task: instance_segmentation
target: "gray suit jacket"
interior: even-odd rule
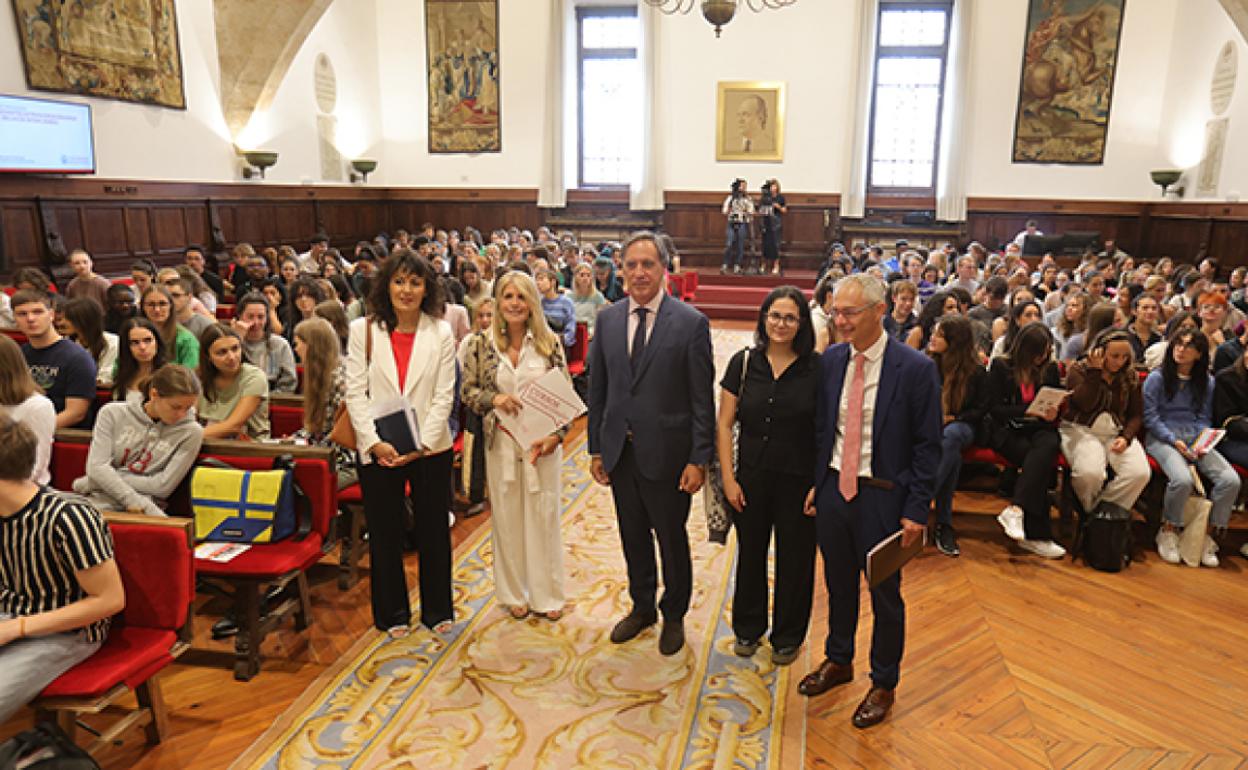
[[[656,480],[678,479],[686,464],[705,465],[710,459],[714,441],[713,362],[709,322],[701,312],[667,295],[661,304],[636,374],[631,371],[628,349],[628,322],[629,302],[625,299],[603,309],[598,316],[588,361],[590,379],[588,437],[590,455],[600,455],[608,474],[613,470],[623,451],[627,434],[631,431],[638,469],[645,478]]]

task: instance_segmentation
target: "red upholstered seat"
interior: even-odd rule
[[[19,346],[25,344],[29,339],[22,333],[13,329],[2,329],[0,332],[5,334],[14,340]]]
[[[963,463],[981,463],[1008,467],[1014,465],[1005,458],[990,448],[977,446],[972,446],[963,451]]]
[[[317,532],[312,532],[301,541],[289,539],[269,544],[257,544],[244,553],[227,562],[219,563],[204,559],[196,559],[197,573],[210,577],[246,577],[263,578],[267,576],[279,576],[292,571],[308,569],[322,557],[323,536]]]
[[[121,683],[133,690],[173,660],[170,651],[178,636],[171,630],[122,626],[112,628],[105,644],[92,656],[63,674],[43,690],[42,697],[92,697],[102,695]]]
[[[51,480],[50,484],[53,489],[69,491],[74,480],[85,475],[85,467],[90,445],[83,443],[54,441],[50,464]]]
[[[579,376],[584,372],[588,349],[588,330],[584,324],[578,324],[576,331],[576,337],[574,345],[568,350],[568,369],[571,376]]]
[[[217,320],[229,320],[235,317],[235,306],[232,304],[223,304],[219,303],[216,309],[215,313]]]
[[[339,491],[337,499],[340,506],[344,504],[355,504],[362,503],[362,492],[360,484],[356,483]]]
[[[285,437],[291,435],[303,427],[303,410],[301,406],[290,406],[283,404],[270,404],[270,414],[271,434],[275,437]]]

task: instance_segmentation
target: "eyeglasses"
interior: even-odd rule
[[[856,318],[870,308],[879,303],[872,302],[867,304],[856,307],[844,308],[839,308],[833,307],[830,314],[833,318],[840,317],[848,319]]]
[[[798,316],[773,312],[769,312],[766,316],[766,320],[771,323],[780,326],[797,326],[801,320]]]

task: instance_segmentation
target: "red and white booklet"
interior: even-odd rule
[[[218,542],[204,542],[195,547],[195,558],[221,563],[229,562],[251,548],[251,544]]]
[[[1203,430],[1191,444],[1188,448],[1197,455],[1204,455],[1214,448],[1222,439],[1226,435],[1226,431],[1221,429],[1208,428]]]

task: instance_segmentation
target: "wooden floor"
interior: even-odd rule
[[[852,728],[849,715],[868,687],[869,602],[864,601],[855,681],[808,702],[806,767],[1023,768],[1248,767],[1248,560],[1228,552],[1220,569],[1193,569],[1162,564],[1151,547],[1123,573],[1110,575],[1067,560],[1055,562],[1024,554],[1008,544],[993,516],[1003,504],[994,494],[958,492],[955,520],[964,554],[955,560],[930,550],[906,568],[903,590],[908,606],[908,643],[896,705],[888,721],[866,732]],[[159,676],[170,712],[170,736],[161,746],[147,747],[137,728],[96,758],[106,770],[219,770],[228,766],[306,688],[371,627],[367,580],[347,592],[338,592],[329,558],[312,573],[313,625],[302,635],[288,628],[270,637],[261,674],[248,683],[235,682],[226,667],[230,645],[210,641],[209,627],[223,609],[218,600],[205,599],[197,609],[195,648],[219,653],[190,652]],[[808,645],[811,666],[821,661],[827,602],[819,589]],[[456,545],[489,520],[486,514],[455,524]],[[0,740],[30,724],[25,713],[0,727]],[[1235,552],[1247,534],[1241,526],[1232,537]],[[415,557],[408,557],[409,585],[415,585]]]

